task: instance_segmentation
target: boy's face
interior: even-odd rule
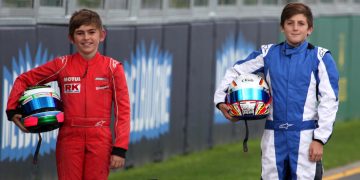
[[[302,14],[296,14],[290,18],[285,20],[284,24],[282,28],[282,32],[283,32],[288,43],[293,46],[297,46],[301,44],[307,37],[309,35],[310,35],[313,29],[312,27],[309,27],[309,25],[307,21],[307,18]]]
[[[76,29],[75,29],[73,37],[69,37],[71,41],[76,47],[78,52],[85,58],[91,58],[95,55],[98,50],[99,43],[105,40],[105,32],[94,25],[83,25]]]

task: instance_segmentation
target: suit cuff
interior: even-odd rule
[[[7,117],[9,121],[11,121],[14,115],[17,114],[22,114],[22,111],[20,109],[17,109],[13,110],[6,110]]]
[[[313,137],[313,140],[318,142],[322,144],[323,145],[324,145],[326,144],[322,141],[318,139],[314,139]]]
[[[125,149],[113,146],[111,154],[114,155],[121,156],[119,157],[125,158],[126,156],[126,151],[128,150]]]

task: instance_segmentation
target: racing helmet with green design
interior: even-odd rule
[[[64,120],[64,115],[62,111],[62,104],[59,96],[54,89],[49,86],[43,85],[37,85],[39,86],[28,87],[24,92],[22,96],[19,100],[20,105],[22,112],[22,122],[24,126],[29,132],[33,133],[37,133],[50,131],[59,128],[62,124]]]

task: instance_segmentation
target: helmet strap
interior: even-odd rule
[[[41,134],[39,132],[38,134],[39,138],[35,152],[33,158],[33,164],[37,164],[38,158],[38,156],[42,140]]]
[[[248,127],[247,120],[245,120],[246,133],[243,141],[243,151],[246,152],[248,151],[247,141],[248,141],[249,132]]]

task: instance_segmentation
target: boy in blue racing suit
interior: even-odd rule
[[[321,162],[323,151],[323,146],[331,136],[338,108],[338,83],[339,77],[334,60],[329,51],[323,48],[314,46],[305,40],[313,31],[313,17],[309,7],[301,3],[289,3],[284,8],[281,15],[281,29],[287,41],[277,44],[263,45],[260,50],[252,53],[245,59],[239,61],[227,71],[223,80],[215,92],[214,102],[226,118],[233,122],[238,121],[228,114],[229,107],[224,102],[227,88],[233,79],[240,74],[262,72],[270,88],[273,99],[273,103],[270,108],[270,113],[267,118],[261,144],[262,154],[262,179],[322,179],[322,167]]]

